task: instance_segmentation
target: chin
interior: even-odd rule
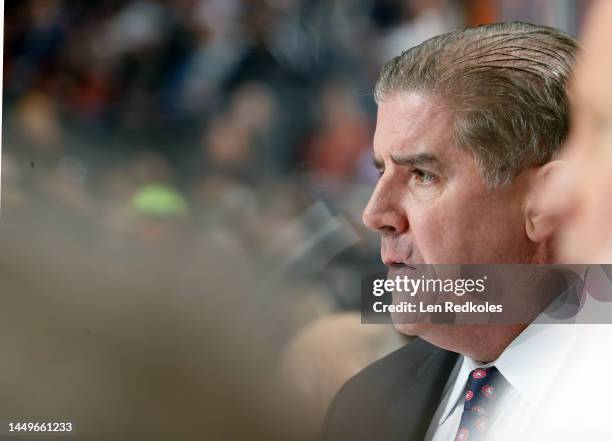
[[[422,336],[431,325],[425,324],[418,324],[394,323],[393,325],[397,331],[405,335],[410,336]]]

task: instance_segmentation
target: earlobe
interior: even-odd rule
[[[540,167],[535,173],[530,184],[526,200],[525,220],[526,233],[530,240],[537,243],[541,243],[552,238],[556,232],[560,224],[564,214],[562,188],[559,184],[566,169],[567,165],[564,161],[556,160],[548,163]]]

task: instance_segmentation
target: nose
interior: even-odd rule
[[[381,178],[373,192],[367,205],[362,215],[362,222],[370,229],[381,233],[394,234],[400,234],[408,230],[409,222],[399,202],[397,191],[393,191],[393,189],[382,180],[385,178]]]

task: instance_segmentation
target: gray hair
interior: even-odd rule
[[[485,181],[490,187],[510,183],[514,177],[527,168],[544,164],[552,159],[567,135],[569,122],[569,104],[566,85],[577,49],[577,42],[570,36],[553,28],[521,22],[511,22],[469,27],[434,37],[390,60],[384,67],[375,87],[375,99],[378,104],[392,94],[411,92],[420,93],[439,100],[454,113],[453,141],[457,147],[473,154]]]

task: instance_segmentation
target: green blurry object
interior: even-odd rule
[[[130,202],[131,207],[139,214],[156,217],[166,217],[183,216],[188,213],[188,204],[184,197],[177,191],[168,185],[162,184],[149,184],[137,190]]]

